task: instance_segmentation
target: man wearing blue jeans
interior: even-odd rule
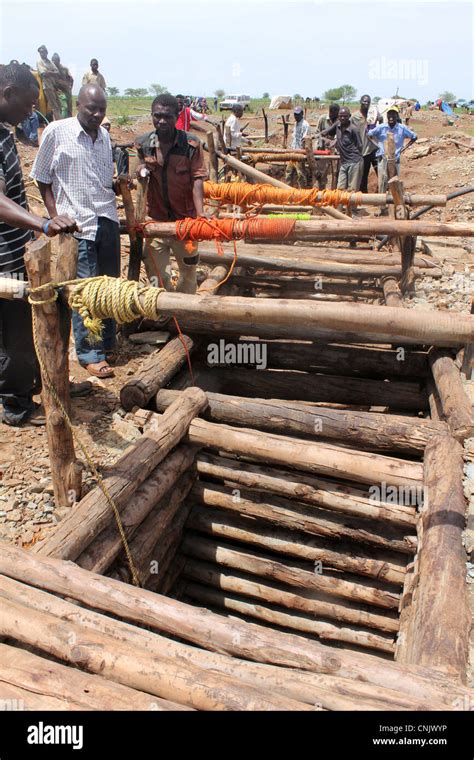
[[[115,198],[116,184],[113,179],[114,171],[112,148],[108,131],[100,126],[106,112],[107,102],[104,91],[96,84],[88,84],[80,89],[77,104],[77,116],[51,123],[46,129],[30,176],[37,181],[46,207],[51,217],[55,215],[57,209],[75,219],[80,227],[77,274],[81,279],[99,275],[119,276],[120,271],[120,237]],[[115,322],[105,319],[102,339],[98,342],[91,342],[80,315],[73,313],[73,327],[78,360],[90,373],[101,378],[112,377],[113,371],[108,363],[115,341]]]

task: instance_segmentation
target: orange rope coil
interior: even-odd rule
[[[226,241],[248,239],[257,239],[261,238],[277,240],[285,239],[293,233],[295,225],[295,219],[281,218],[250,217],[245,219],[187,218],[175,221],[177,240],[199,241],[212,240],[221,243]]]
[[[336,189],[332,190],[328,189],[322,190],[315,188],[308,189],[280,188],[265,184],[251,184],[242,182],[222,183],[214,183],[207,181],[204,184],[204,195],[207,199],[217,201],[222,204],[226,203],[244,207],[255,205],[260,207],[265,204],[327,206],[336,207],[340,205],[353,207],[361,205],[363,193]]]

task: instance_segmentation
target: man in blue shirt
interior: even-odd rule
[[[396,172],[399,176],[400,170],[400,154],[404,144],[405,139],[409,139],[413,141],[417,140],[417,135],[405,125],[398,121],[399,115],[399,110],[397,106],[392,106],[387,114],[387,124],[381,124],[368,131],[368,137],[376,142],[378,147],[376,155],[378,162],[378,189],[379,193],[386,193],[388,180],[387,169],[387,160],[385,154],[385,142],[389,133],[393,134],[395,146]]]

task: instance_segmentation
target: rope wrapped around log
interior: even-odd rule
[[[217,183],[206,181],[204,185],[204,194],[205,198],[223,203],[229,203],[243,207],[256,205],[261,207],[265,204],[290,205],[331,206],[335,207],[340,205],[353,207],[361,205],[363,198],[362,193],[350,191],[310,188],[312,189],[281,188],[266,184],[252,184],[243,182]]]

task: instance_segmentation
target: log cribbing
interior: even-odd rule
[[[463,448],[450,434],[435,439],[426,447],[424,463],[425,506],[421,513],[422,525],[421,546],[418,559],[418,570],[414,585],[411,621],[406,635],[404,661],[423,665],[465,682],[471,621],[465,580],[467,555],[462,543],[462,534],[466,524],[466,512],[467,506],[463,491]]]
[[[133,494],[121,513],[121,517],[127,539],[132,538],[139,527],[147,517],[158,502],[171,490],[182,474],[192,467],[196,453],[192,447],[180,445],[167,456]],[[77,564],[85,569],[102,574],[112,563],[118,555],[123,546],[114,521],[111,515],[111,521],[76,559]]]
[[[157,466],[180,441],[188,428],[190,420],[207,405],[207,398],[199,388],[189,388],[175,405],[171,406],[163,416],[161,422],[127,449],[122,456],[104,477],[104,482],[119,511],[123,511],[133,493],[150,475]],[[35,545],[35,550],[43,555],[56,556],[66,559],[75,560],[101,531],[108,526],[111,516],[111,508],[103,491],[97,486],[88,493],[61,523],[53,535],[46,540]]]
[[[450,431],[454,438],[462,443],[468,438],[474,436],[474,414],[471,401],[465,391],[460,372],[453,359],[451,351],[445,349],[433,349],[428,355],[443,413]]]
[[[380,451],[401,451],[415,453],[421,453],[432,437],[447,432],[446,425],[429,419],[413,418],[397,415],[326,408],[322,406],[315,407],[304,403],[226,395],[207,391],[209,404],[201,416],[210,421],[255,428],[275,433],[308,436],[308,437],[342,441],[367,450]],[[163,412],[183,391],[163,389],[155,396],[154,405],[157,411]]]
[[[221,539],[229,539],[241,542],[265,551],[271,551],[299,561],[320,562],[330,568],[385,581],[400,586],[404,584],[404,566],[395,562],[396,555],[371,547],[359,545],[355,548],[353,544],[331,541],[322,537],[305,534],[301,532],[275,527],[244,517],[239,518],[233,514],[199,505],[191,511],[186,528]]]
[[[195,345],[192,339],[186,335],[182,335],[171,340],[160,350],[150,355],[137,370],[135,375],[124,384],[120,391],[120,400],[122,407],[129,412],[134,406],[144,407],[160,388],[164,387],[186,362],[187,357],[192,351]]]
[[[447,677],[427,668],[401,666],[370,655],[341,649],[335,650],[311,640],[237,620],[229,620],[208,611],[199,609],[169,598],[88,572],[70,563],[35,554],[0,541],[0,573],[29,585],[74,599],[93,608],[122,618],[140,623],[194,644],[253,661],[271,663],[353,679],[424,699],[432,699],[452,708],[454,696],[472,699],[473,691],[454,681],[445,682]],[[15,639],[21,625],[16,625],[12,635]],[[52,630],[58,630],[57,621]]]
[[[374,707],[378,709],[429,709],[424,700],[402,693],[348,678],[287,668],[244,660],[191,646],[161,635],[90,610],[59,598],[51,594],[2,576],[0,580],[0,595],[36,609],[51,613],[64,622],[70,619],[80,623],[84,628],[102,632],[126,643],[131,651],[137,648],[142,648],[151,654],[177,659],[190,660],[199,667],[221,672],[266,691],[278,689],[279,693],[311,705],[320,702],[323,709],[366,709]],[[124,694],[135,695],[135,702],[130,701],[130,709],[138,703],[138,693],[112,681],[106,681],[109,687]],[[97,677],[83,673],[76,669],[76,673],[91,683]],[[24,656],[45,662],[40,657],[24,652]],[[176,703],[176,709],[186,710],[190,709]],[[148,700],[158,701],[156,697],[145,695]],[[63,665],[57,665],[58,669],[64,669]],[[435,701],[441,708],[442,702]],[[50,659],[46,666],[52,666]],[[16,647],[13,652],[20,653]],[[431,702],[429,708],[434,709]]]
[[[294,466],[306,472],[373,485],[382,483],[407,487],[418,487],[422,480],[422,466],[418,463],[367,452],[356,452],[346,448],[324,443],[298,439],[247,429],[238,428],[227,425],[211,423],[199,418],[194,418],[183,440],[198,446],[219,449],[246,457],[254,457],[271,465]],[[150,412],[145,430],[153,435],[153,429],[161,430],[161,415]]]

